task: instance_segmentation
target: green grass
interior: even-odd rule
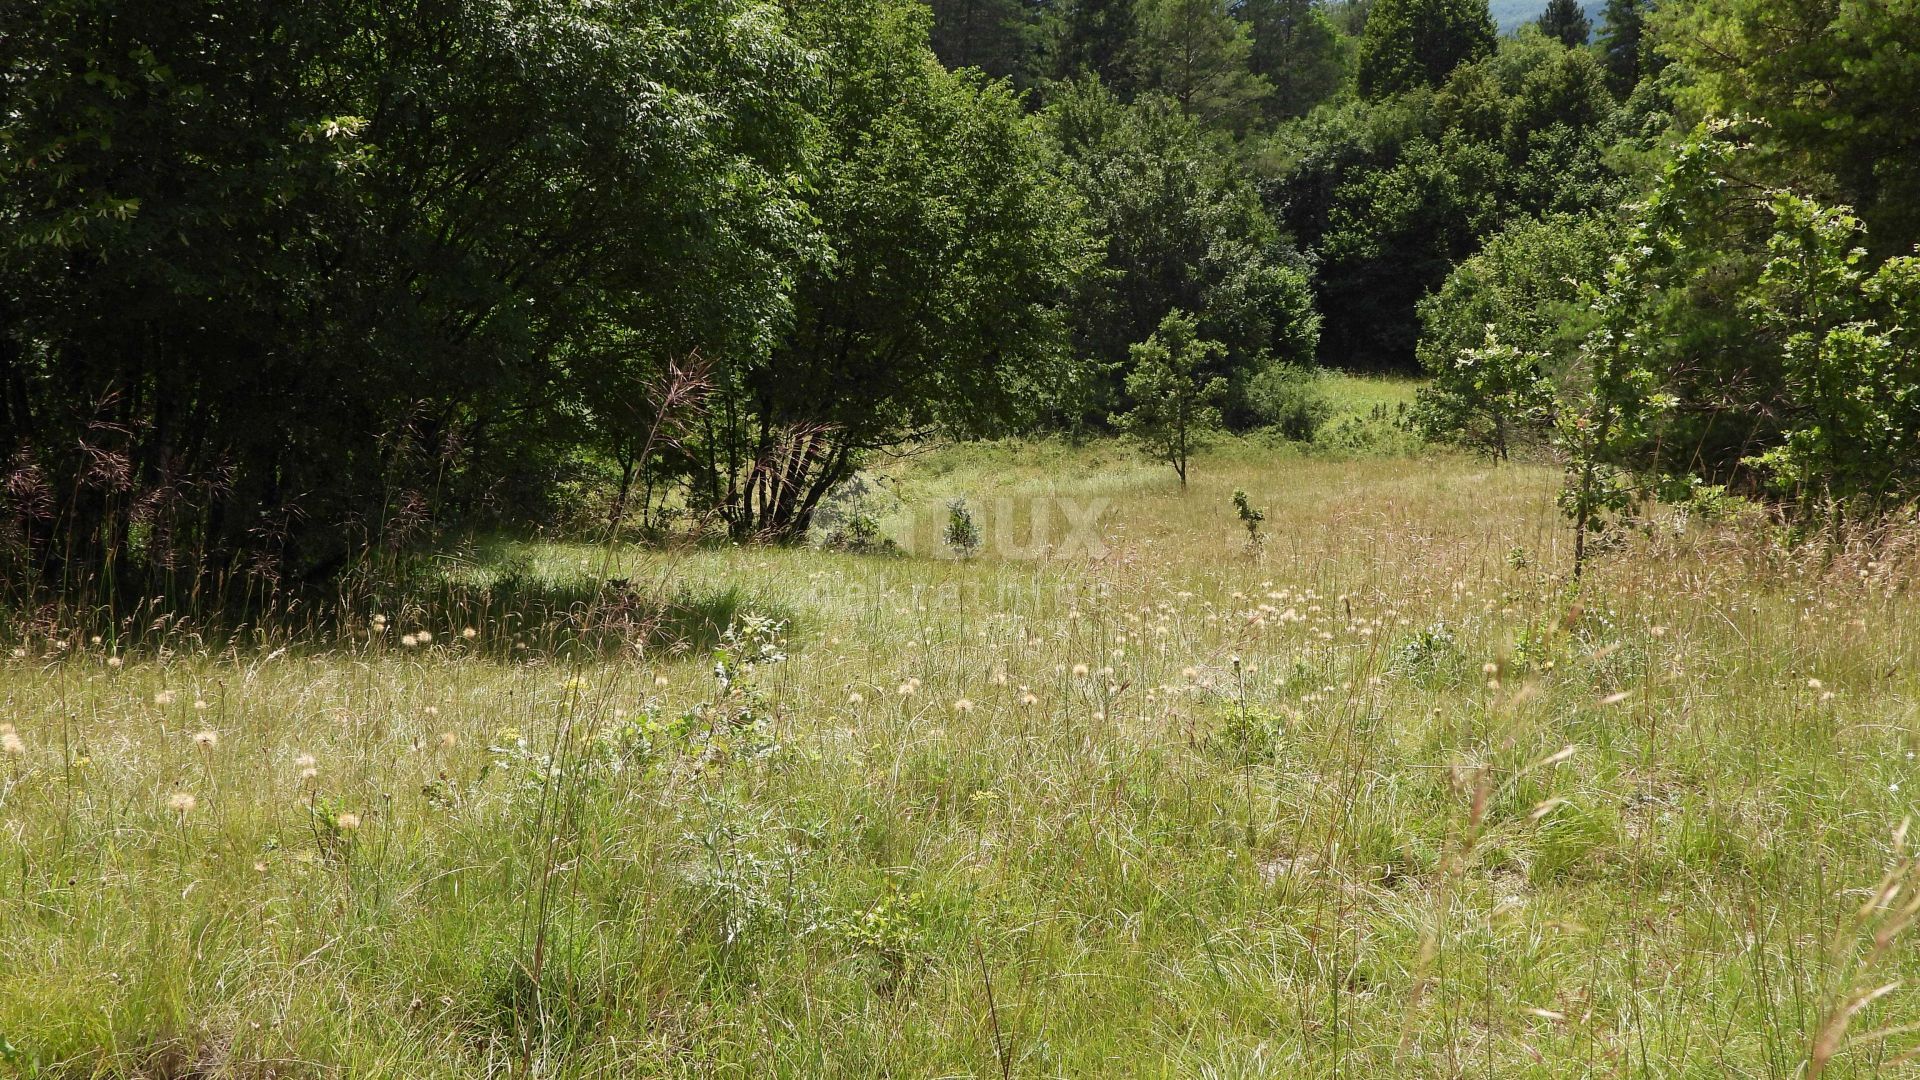
[[[1238,445],[1198,461],[1189,491],[1110,446],[960,446],[898,465],[903,540],[957,494],[979,508],[987,549],[962,562],[923,537],[904,558],[750,548],[618,553],[613,574],[721,620],[758,608],[792,620],[782,662],[742,663],[758,642],[725,645],[723,687],[709,630],[644,624],[625,651],[562,655],[514,606],[589,620],[607,553],[587,546],[498,544],[453,573],[473,588],[515,581],[491,606],[401,609],[320,649],[146,649],[124,658],[39,633],[0,669],[0,714],[18,729],[0,780],[0,1076],[900,1076],[1802,1076],[1821,1030],[1864,990],[1899,983],[1853,1016],[1825,1075],[1884,1075],[1915,1037],[1873,1033],[1915,1019],[1920,959],[1897,931],[1877,953],[1861,905],[1902,857],[1891,840],[1917,789],[1920,617],[1890,563],[1820,567],[1726,528],[1667,522],[1605,554],[1576,596],[1564,584],[1569,540],[1553,504],[1556,473],[1440,455],[1350,459]],[[1227,497],[1238,486],[1268,511],[1265,543],[1250,550]],[[1066,504],[1098,519],[1093,548],[1066,526]],[[1027,543],[1035,518],[1051,521],[1052,549]]]
[[[1389,412],[1412,407],[1416,393],[1425,380],[1407,377],[1384,375],[1361,375],[1329,371],[1322,377],[1321,387],[1334,407],[1336,416],[1368,416],[1377,408]]]

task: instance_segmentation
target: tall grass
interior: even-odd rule
[[[1671,522],[1604,555],[1573,593],[1553,471],[1441,457],[1345,460],[1232,448],[1198,462],[1191,489],[1102,447],[934,452],[905,467],[897,535],[960,496],[981,514],[983,552],[968,560],[732,547],[667,553],[499,543],[441,576],[484,608],[383,602],[340,633],[265,643],[159,638],[136,650],[38,630],[13,637],[0,688],[0,906],[0,1068],[31,1076],[1252,1076],[1879,1075],[1914,1044],[1916,958],[1904,932],[1912,854],[1895,835],[1917,789],[1920,618],[1899,575],[1731,557],[1761,542],[1718,526]],[[567,625],[611,577],[687,599],[685,628],[588,649]],[[1029,519],[1056,499],[1098,509],[1098,546],[996,547],[1000,495]],[[1229,497],[1237,487],[1268,515],[1251,546]],[[791,624],[735,636],[754,611]]]

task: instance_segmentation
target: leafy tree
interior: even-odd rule
[[[1316,294],[1324,322],[1320,343],[1323,364],[1381,369],[1411,368],[1418,334],[1415,306],[1490,235],[1517,216],[1583,211],[1617,201],[1618,181],[1608,157],[1619,136],[1615,106],[1594,56],[1529,30],[1503,41],[1498,53],[1458,68],[1438,91],[1420,91],[1381,101],[1348,100],[1279,131],[1269,147],[1268,198],[1292,232],[1317,256]]]
[[[1272,87],[1250,70],[1253,41],[1247,26],[1229,13],[1225,0],[1140,0],[1134,55],[1136,84],[1162,93],[1178,104],[1183,113],[1207,125],[1239,130],[1258,113],[1260,103],[1272,93]]]
[[[1252,36],[1251,71],[1272,86],[1274,92],[1264,100],[1264,113],[1270,120],[1301,116],[1338,93],[1346,77],[1346,43],[1318,0],[1243,0],[1238,10],[1239,17],[1247,22]]]
[[[979,434],[1005,430],[1044,408],[1059,386],[1071,384],[1065,300],[1092,254],[1074,194],[1064,184],[1045,130],[1005,85],[940,67],[927,45],[924,9],[909,0],[822,0],[808,5],[798,25],[804,41],[819,54],[830,93],[819,105],[816,144],[806,176],[810,210],[828,249],[793,271],[793,315],[770,349],[730,355],[721,366],[712,430],[697,446],[705,482],[695,494],[739,536],[784,539],[804,534],[816,505],[867,453],[918,433]]]
[[[1333,416],[1334,407],[1321,385],[1321,372],[1316,369],[1285,363],[1272,363],[1258,371],[1249,381],[1247,395],[1250,411],[1265,427],[1290,440],[1310,442]]]
[[[1780,443],[1750,458],[1776,493],[1794,498],[1806,511],[1826,506],[1857,506],[1871,513],[1920,493],[1920,258],[1902,255],[1871,266],[1864,223],[1845,208],[1828,207],[1785,191],[1772,199],[1773,233],[1768,242],[1766,263],[1743,301],[1756,326],[1779,340],[1784,426]]]
[[[1456,67],[1491,53],[1496,43],[1496,30],[1486,0],[1371,0],[1359,46],[1357,73],[1360,92],[1368,97],[1379,98],[1417,88],[1439,86]]]
[[[1569,47],[1581,47],[1588,44],[1592,29],[1590,20],[1581,7],[1578,0],[1550,0],[1535,23],[1543,34],[1557,39]]]
[[[1680,145],[1635,217],[1594,304],[1598,319],[1560,393],[1587,425],[1569,433],[1582,481],[1569,487],[1572,508],[1606,509],[1630,483],[1656,492],[1681,493],[1707,482],[1782,497],[1808,514],[1859,509],[1873,513],[1920,491],[1920,344],[1910,330],[1920,309],[1920,261],[1908,255],[1878,261],[1868,252],[1864,222],[1845,209],[1825,206],[1799,193],[1744,184],[1756,153],[1734,124],[1704,125]]]
[[[1765,119],[1748,133],[1756,152],[1748,156],[1749,164],[1826,202],[1854,206],[1868,227],[1877,254],[1905,253],[1920,240],[1920,78],[1916,78],[1915,42],[1920,40],[1920,8],[1913,3],[1852,0],[1808,3],[1797,0],[1701,0],[1658,8],[1650,23],[1660,52],[1682,63],[1689,80],[1678,96],[1686,119],[1745,116]]]
[[[644,375],[689,350],[727,351],[763,337],[786,307],[779,269],[809,244],[790,180],[800,164],[806,125],[796,102],[813,84],[802,54],[763,8],[734,0],[676,0],[638,7],[535,0],[510,5],[380,4],[338,0],[282,5],[49,0],[7,7],[0,29],[0,215],[10,234],[0,258],[0,438],[21,498],[8,501],[14,562],[0,577],[147,595],[172,583],[279,596],[343,571],[373,544],[400,544],[482,501],[510,471],[552,459],[591,425],[591,408],[571,372],[592,367],[609,395],[640,392]],[[612,333],[626,343],[621,362],[588,358],[587,345]]]
[[[1221,424],[1217,406],[1227,390],[1224,379],[1206,374],[1226,348],[1219,342],[1199,338],[1196,321],[1183,312],[1169,312],[1153,335],[1132,347],[1132,367],[1126,378],[1126,389],[1134,407],[1112,419],[1116,427],[1145,453],[1174,467],[1182,489],[1187,485],[1189,457],[1208,443]]]
[[[1469,446],[1504,461],[1517,443],[1544,438],[1550,430],[1552,380],[1570,366],[1592,322],[1590,304],[1602,281],[1616,236],[1606,220],[1597,216],[1554,215],[1543,219],[1521,219],[1490,238],[1481,251],[1457,265],[1439,289],[1418,303],[1422,333],[1416,354],[1433,380],[1420,391],[1415,420],[1429,439]]]
[[[1650,0],[1606,0],[1598,43],[1608,75],[1610,85],[1617,96],[1625,98],[1639,81],[1645,69],[1644,24]]]
[[[1426,435],[1483,452],[1495,461],[1507,461],[1516,442],[1547,423],[1554,416],[1551,388],[1543,373],[1543,357],[1501,340],[1490,326],[1481,344],[1461,350],[1432,386],[1422,388],[1416,420]]]
[[[1084,197],[1092,227],[1103,247],[1105,272],[1089,281],[1075,302],[1078,350],[1112,373],[1126,365],[1131,345],[1146,338],[1172,310],[1192,312],[1202,335],[1224,345],[1213,374],[1225,376],[1232,388],[1227,406],[1230,419],[1245,420],[1244,380],[1268,358],[1310,362],[1318,332],[1306,266],[1263,211],[1258,192],[1218,143],[1168,100],[1151,94],[1128,107],[1095,81],[1064,88],[1046,114],[1066,157],[1067,183]],[[1109,379],[1094,380],[1076,415],[1097,420],[1114,410],[1123,388]]]

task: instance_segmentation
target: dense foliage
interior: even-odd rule
[[[748,350],[769,338],[788,304],[779,271],[812,245],[806,211],[795,195],[806,153],[803,102],[817,79],[771,13],[731,0],[605,6],[323,0],[295,5],[56,0],[7,8],[0,117],[0,214],[9,240],[0,255],[0,442],[8,449],[12,553],[53,583],[120,566],[201,575],[243,568],[272,582],[327,578],[380,538],[399,539],[447,505],[471,504],[566,440],[588,401],[639,392],[638,378],[664,356]]]
[[[1243,418],[1245,381],[1269,360],[1310,361],[1316,345],[1318,320],[1312,309],[1306,264],[1275,227],[1251,182],[1201,125],[1169,98],[1150,94],[1128,107],[1103,86],[1090,81],[1063,88],[1048,115],[1066,160],[1064,166],[1072,186],[1086,201],[1088,221],[1104,247],[1104,272],[1086,282],[1077,307],[1080,351],[1098,365],[1083,384],[1086,415],[1101,415],[1125,394],[1119,382],[1133,346],[1151,335],[1171,311],[1184,311],[1197,320],[1200,334],[1222,345],[1208,367],[1230,384],[1229,413]]]
[[[792,319],[770,349],[731,352],[719,364],[720,407],[695,452],[705,454],[697,494],[720,513],[734,535],[786,537],[804,530],[821,498],[850,472],[860,453],[924,429],[976,435],[1034,416],[1052,388],[1071,383],[1064,301],[1091,255],[1073,194],[1064,187],[1037,119],[1025,115],[1007,89],[968,72],[949,73],[926,53],[923,13],[885,0],[817,0],[798,24],[804,41],[822,56],[827,93],[819,103],[807,203],[825,250],[792,268]]]
[[[324,0],[298,5],[53,0],[0,13],[0,417],[6,578],[113,599],[187,584],[285,596],[464,522],[550,520],[575,493],[618,479],[613,518],[664,507],[742,538],[799,536],[820,502],[874,451],[928,435],[1103,427],[1157,408],[1136,351],[1184,312],[1224,423],[1311,432],[1313,410],[1292,404],[1304,364],[1432,373],[1419,415],[1426,431],[1494,454],[1550,445],[1642,494],[1724,484],[1795,507],[1883,507],[1914,495],[1912,287],[1920,189],[1914,6],[1853,0],[1609,0],[1596,27],[1568,0],[1501,38],[1483,0],[635,0],[583,6],[558,0]]]

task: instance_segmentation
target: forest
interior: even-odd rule
[[[0,1078],[128,1080],[714,1077],[1899,1077],[1920,1060],[1920,604],[1920,0],[895,0],[14,0],[0,4]]]
[[[1431,374],[1417,417],[1426,432],[1502,458],[1525,446],[1551,447],[1573,466],[1569,499],[1594,523],[1640,498],[1733,490],[1812,517],[1874,515],[1912,495],[1920,461],[1916,347],[1914,12],[1905,3],[1611,0],[1596,25],[1568,0],[1504,37],[1476,0],[788,0],[245,5],[53,0],[8,15],[0,220],[0,443],[6,447],[4,569],[35,596],[194,595],[279,602],[455,529],[599,516],[654,525],[661,510],[737,539],[792,540],[868,456],[928,438],[1165,428],[1165,390],[1184,385],[1200,422],[1237,431],[1313,423],[1303,377],[1316,369]]]

